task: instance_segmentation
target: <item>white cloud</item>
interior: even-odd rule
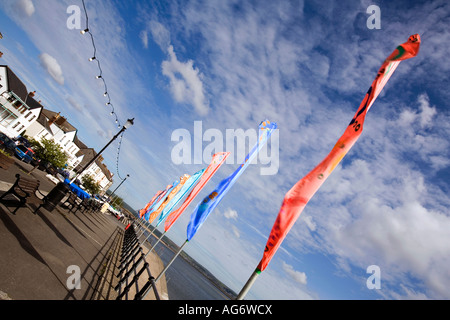
[[[58,62],[55,58],[46,53],[42,53],[39,57],[41,64],[41,65],[58,84],[62,85],[64,84],[64,80],[63,73],[61,67]]]
[[[82,111],[82,108],[80,104],[71,96],[70,95],[67,99],[67,100],[71,106],[77,110],[78,111]]]
[[[16,10],[20,13],[18,14],[24,15],[28,17],[32,16],[35,11],[35,8],[33,3],[32,0],[18,0],[15,5]]]
[[[167,51],[170,45],[170,32],[160,23],[154,20],[152,20],[148,23],[148,27],[151,33],[153,39],[159,46],[163,52]]]
[[[236,237],[236,238],[240,238],[240,234],[239,230],[236,226],[232,226],[232,230],[234,234]]]
[[[307,216],[303,217],[302,221],[305,222],[308,227],[311,231],[315,231],[316,229],[316,225],[311,216]]]
[[[294,270],[293,266],[283,262],[283,270],[293,279],[297,282],[301,284],[306,285],[307,283],[307,277],[305,273],[303,272],[298,271]]]
[[[163,61],[162,66],[162,73],[170,79],[170,89],[176,101],[181,103],[182,102],[192,104],[199,115],[204,115],[208,113],[209,108],[205,98],[203,84],[201,79],[201,75],[198,69],[193,66],[193,61],[189,60],[185,63],[178,61],[177,57],[174,51],[173,46],[169,46],[168,52],[170,60]]]
[[[238,218],[238,214],[237,211],[230,208],[229,208],[224,212],[224,216],[228,219],[232,219],[236,220]]]
[[[421,94],[418,99],[418,100],[420,104],[420,124],[422,128],[427,127],[432,124],[432,119],[433,117],[437,112],[435,108],[430,106],[428,96],[425,94]]]
[[[148,48],[148,32],[146,30],[142,30],[139,35],[140,38],[144,47],[144,48]]]

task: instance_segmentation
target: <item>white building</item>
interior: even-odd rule
[[[4,133],[11,138],[15,138],[23,133],[27,136],[38,141],[43,139],[52,140],[61,146],[68,158],[67,167],[78,173],[96,154],[95,150],[88,147],[77,138],[77,129],[67,121],[67,119],[56,112],[44,108],[41,104],[33,98],[34,93],[28,93],[26,86],[23,83],[12,71],[8,66],[0,65],[0,131]],[[112,184],[112,175],[103,162],[101,155],[97,160],[92,163],[82,174],[79,178],[86,174],[91,175],[95,181],[99,183],[103,194]]]
[[[100,186],[102,190],[99,194],[103,194],[109,189],[113,182],[112,178],[113,174],[109,171],[107,167],[103,162],[103,158],[101,155],[93,162],[82,172],[78,178],[81,182],[84,175],[90,175]],[[80,149],[77,156],[83,160],[73,169],[73,175],[81,171],[97,154],[93,148],[89,148],[77,138],[76,143]]]
[[[83,160],[76,156],[79,150],[79,148],[75,142],[76,138],[77,129],[67,121],[67,119],[63,117],[59,113],[43,108],[41,113],[36,121],[27,129],[25,133],[27,136],[39,141],[43,139],[52,140],[60,146],[68,158],[67,167],[74,168]]]
[[[8,66],[0,65],[0,131],[4,133],[11,138],[17,137],[24,131],[28,129],[36,120],[40,114],[43,107],[32,98],[33,93],[28,94],[27,88],[17,76],[12,71]]]

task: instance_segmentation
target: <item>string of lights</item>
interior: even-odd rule
[[[102,70],[100,61],[97,56],[97,49],[95,43],[94,37],[92,33],[89,28],[89,18],[85,4],[85,0],[81,0],[83,5],[83,8],[85,13],[86,21],[86,25],[85,29],[80,31],[81,34],[89,34],[90,36],[93,48],[93,56],[88,60],[91,61],[95,61],[97,64],[99,70],[99,74],[95,77],[98,79],[102,80],[102,81],[104,85],[104,95],[108,100],[105,104],[106,106],[110,106],[111,108],[111,112],[110,114],[115,116],[115,121],[119,128],[120,128],[121,125],[118,118],[113,105],[111,101],[111,99],[106,82],[103,76],[103,70]]]
[[[95,61],[97,64],[99,70],[99,74],[95,77],[102,81],[104,86],[104,91],[103,95],[108,99],[105,105],[110,107],[111,109],[110,115],[113,115],[115,118],[115,122],[120,129],[121,124],[117,115],[109,93],[108,90],[107,84],[103,76],[103,72],[100,61],[97,55],[97,46],[96,48],[94,37],[92,33],[89,28],[89,18],[88,14],[84,0],[81,0],[83,7],[85,15],[86,25],[85,29],[84,29],[79,32],[83,35],[88,33],[90,36],[93,48],[93,54],[89,61]],[[123,132],[120,136],[117,150],[116,165],[116,169],[117,175],[121,181],[125,179],[121,177],[119,171],[119,158],[121,146],[123,136]]]
[[[119,173],[119,158],[121,146],[122,143],[123,133],[122,133],[119,138],[117,153],[116,164],[116,168],[117,176],[118,176],[120,180],[123,180],[127,178],[122,178]]]

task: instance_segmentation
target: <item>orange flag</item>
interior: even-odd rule
[[[142,218],[142,216],[146,213],[149,208],[162,192],[165,192],[163,191],[158,191],[155,195],[145,207],[139,211],[140,215],[140,218]]]
[[[210,164],[206,169],[201,178],[201,179],[188,196],[185,200],[183,204],[176,210],[171,213],[167,218],[165,222],[165,233],[169,230],[173,224],[179,217],[198,194],[206,184],[216,172],[224,162],[231,152],[220,152],[215,154],[214,154]]]
[[[262,259],[258,265],[257,270],[262,271],[266,268],[276,251],[308,202],[338,164],[358,139],[363,129],[364,120],[367,112],[400,62],[400,61],[415,57],[418,53],[420,45],[420,36],[417,34],[409,37],[408,41],[398,46],[384,62],[379,70],[377,75],[359,107],[355,115],[341,137],[326,158],[303,178],[294,185],[286,194],[275,222],[268,239]]]
[[[162,203],[157,209],[150,213],[150,216],[148,220],[149,223],[152,223],[157,216],[161,213],[164,208],[170,201],[179,191],[187,180],[189,179],[190,175],[186,174],[185,175],[180,177],[180,181],[170,192]]]

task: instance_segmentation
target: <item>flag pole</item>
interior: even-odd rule
[[[149,234],[145,240],[143,242],[147,241],[154,232],[154,231],[156,228],[155,226],[154,228]],[[138,236],[138,239],[142,237],[142,235],[144,235],[146,230],[144,229],[142,233]],[[148,229],[150,229],[149,227],[152,225],[150,224],[149,223]]]
[[[144,258],[148,256],[148,254],[150,254],[156,246],[161,240],[164,236],[166,232],[165,230],[163,234],[161,234],[161,235],[157,241],[151,248],[147,253]],[[146,241],[145,239],[144,243]]]
[[[190,241],[186,239],[186,240],[172,259],[167,265],[164,269],[157,277],[154,281],[155,284],[167,270],[177,257],[180,254],[184,247],[184,246]],[[151,288],[151,286],[149,286],[144,294],[141,299],[144,300]]]
[[[261,272],[258,268],[256,268],[250,277],[247,282],[241,290],[236,299],[237,300],[243,300],[243,299],[246,295],[252,286],[254,282],[255,282],[257,277]]]

